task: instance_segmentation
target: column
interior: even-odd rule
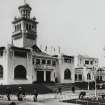
[[[46,82],[46,71],[44,71],[44,82]]]

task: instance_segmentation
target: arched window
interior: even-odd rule
[[[89,72],[87,75],[87,80],[91,80],[91,74]]]
[[[14,74],[14,78],[17,79],[26,79],[26,70],[24,66],[20,65],[19,65],[15,67]]]
[[[64,72],[64,79],[71,79],[71,73],[69,69],[66,69]]]
[[[0,65],[0,78],[3,78],[3,67],[4,66]]]

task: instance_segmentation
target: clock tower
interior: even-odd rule
[[[17,17],[15,17],[13,22],[12,22],[14,29],[12,37],[12,43],[14,46],[27,48],[32,47],[32,46],[37,44],[37,26],[38,22],[37,22],[35,17],[31,18],[30,15],[32,8],[28,5],[30,4],[24,3],[25,4],[18,7],[18,8],[20,15],[17,19]]]

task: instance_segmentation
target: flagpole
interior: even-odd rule
[[[26,4],[26,0],[24,0],[24,4]]]
[[[95,96],[97,100],[97,86],[96,79],[96,75],[97,69],[94,68],[94,74],[95,86]]]

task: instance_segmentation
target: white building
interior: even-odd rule
[[[28,49],[21,48],[12,46],[9,46],[5,47],[0,47],[0,54],[1,52],[0,61],[0,84],[20,84],[25,83],[23,84],[32,83],[32,60],[31,51]]]
[[[98,67],[97,74],[97,82],[101,82],[105,81],[105,67],[100,67],[99,69]]]
[[[81,82],[85,81],[86,82],[90,81],[94,81],[94,76],[96,71],[98,67],[98,58],[95,58],[87,56],[81,55],[77,55],[79,56],[75,57],[75,80],[76,82],[80,82],[81,80]]]
[[[58,82],[63,83],[74,83],[74,76],[75,72],[74,65],[74,56],[70,56],[62,54],[58,56],[57,57],[58,61],[56,67],[56,78]]]
[[[37,26],[38,22],[37,22],[35,17],[31,18],[30,15],[31,11],[31,7],[27,4],[18,7],[20,15],[18,18],[15,17],[12,23],[13,23],[14,33],[13,31],[12,39],[12,43],[9,45],[5,47],[0,47],[0,84],[31,84],[34,82],[50,82],[69,83],[73,83],[79,81],[86,81],[90,80],[92,81],[94,80],[93,76],[93,72],[98,65],[98,59],[79,55],[76,61],[74,56],[67,55],[63,54],[61,54],[58,56],[52,56],[45,53],[38,48],[37,43]]]
[[[55,74],[56,58],[49,55],[43,52],[38,48],[37,43],[37,26],[38,22],[36,21],[35,17],[31,18],[30,15],[31,11],[31,7],[27,4],[25,4],[21,6],[18,7],[20,15],[17,19],[15,16],[13,23],[12,21],[14,30],[12,37],[12,44],[11,44],[6,47],[0,47],[0,84],[30,84],[34,82],[48,82],[55,81]]]

